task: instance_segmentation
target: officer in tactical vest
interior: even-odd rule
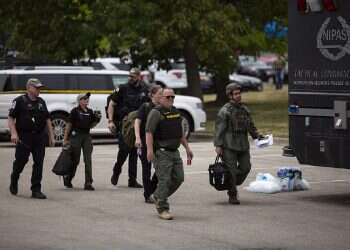
[[[115,131],[117,123],[120,123],[125,116],[130,112],[135,111],[145,102],[149,101],[148,94],[148,88],[144,82],[140,78],[140,69],[134,68],[130,70],[129,79],[127,84],[120,85],[119,89],[116,90],[111,97],[111,100],[108,106],[108,126],[111,131]],[[129,179],[128,186],[135,188],[143,188],[137,181],[137,150],[135,147],[129,148],[124,142],[121,132],[118,139],[119,149],[117,159],[113,169],[113,174],[111,178],[111,182],[113,185],[117,185],[120,173],[121,173],[123,165],[129,154]]]
[[[241,103],[241,87],[235,83],[231,83],[226,86],[226,94],[230,101],[221,108],[217,116],[215,126],[214,145],[216,148],[216,153],[222,156],[225,164],[231,175],[231,187],[228,191],[229,201],[230,204],[241,204],[238,199],[236,186],[242,184],[246,178],[251,168],[249,146],[248,133],[255,139],[259,138],[260,139],[265,138],[259,134],[254,124],[247,107]]]
[[[28,161],[31,152],[34,161],[31,182],[32,198],[41,199],[46,199],[46,197],[41,191],[41,184],[43,168],[43,164],[45,153],[45,147],[47,143],[47,132],[49,132],[49,145],[52,146],[55,144],[52,126],[45,101],[39,97],[40,92],[40,88],[44,86],[38,79],[32,78],[27,81],[26,87],[27,93],[18,97],[13,100],[12,105],[9,111],[8,122],[11,134],[11,141],[16,144],[15,159],[13,163],[13,170],[11,176],[10,192],[15,196],[18,192],[18,182],[20,175]]]
[[[142,177],[144,189],[144,197],[146,203],[154,203],[154,200],[152,196],[156,188],[158,181],[155,173],[151,180],[151,168],[152,164],[147,159],[146,135],[145,128],[149,112],[157,105],[159,105],[159,101],[162,95],[163,90],[161,86],[155,84],[151,86],[150,85],[149,94],[151,101],[146,103],[142,104],[138,110],[137,116],[134,123],[135,139],[135,145],[141,153],[139,156],[141,160],[142,166]]]
[[[149,113],[146,124],[147,160],[153,161],[158,181],[158,185],[154,195],[155,202],[158,214],[161,219],[170,220],[173,218],[169,211],[168,197],[172,195],[179,187],[184,180],[184,176],[183,163],[178,148],[182,143],[186,150],[188,163],[190,163],[193,157],[193,154],[183,133],[182,122],[181,116],[178,110],[173,106],[175,95],[173,89],[165,88],[160,99],[160,105],[155,108]]]
[[[90,133],[90,129],[97,125],[101,118],[101,113],[97,111],[94,112],[92,109],[88,108],[89,100],[91,94],[89,92],[87,93],[79,94],[77,97],[78,106],[72,109],[70,113],[69,120],[66,127],[64,137],[64,145],[69,145],[71,153],[72,159],[72,168],[69,175],[63,177],[64,186],[68,188],[74,188],[71,182],[75,175],[80,159],[81,151],[83,151],[84,160],[85,166],[85,179],[84,190],[88,190],[91,191],[95,190],[92,184],[93,180],[92,175],[92,162],[91,157],[93,149],[92,139]]]

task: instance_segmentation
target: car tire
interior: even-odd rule
[[[62,113],[56,113],[51,116],[51,120],[54,136],[55,142],[60,145],[63,143],[64,135],[65,130],[68,119],[68,116]]]
[[[188,139],[190,136],[193,127],[192,120],[189,114],[188,114],[184,111],[180,111],[181,115],[183,119],[182,122],[183,132],[186,138]]]

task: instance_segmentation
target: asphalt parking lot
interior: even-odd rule
[[[350,170],[316,167],[298,164],[295,158],[281,157],[282,144],[278,143],[268,148],[256,149],[253,145],[251,151],[253,169],[240,190],[241,206],[228,205],[226,193],[215,191],[208,183],[208,166],[215,158],[212,142],[195,140],[190,144],[195,155],[191,166],[185,166],[185,182],[169,200],[174,220],[166,221],[158,219],[154,205],[144,203],[142,190],[127,188],[127,165],[124,169],[117,188],[110,184],[110,178],[118,147],[113,144],[95,145],[93,155],[93,171],[95,192],[83,191],[84,178],[83,163],[79,166],[76,177],[73,182],[74,190],[65,189],[61,180],[50,171],[61,148],[48,148],[46,152],[44,175],[42,185],[48,200],[35,200],[30,198],[30,185],[31,163],[28,164],[21,176],[18,196],[12,196],[8,190],[11,167],[14,155],[14,148],[7,143],[0,143],[1,174],[0,181],[0,249],[133,249],[187,249],[274,250],[305,249],[332,250],[349,249],[350,241],[349,235],[350,231]],[[306,191],[271,194],[261,194],[248,192],[242,188],[248,185],[259,172],[266,172],[276,175],[277,169],[282,166],[301,167],[304,177],[311,183],[311,190]],[[141,169],[138,174],[141,181]]]

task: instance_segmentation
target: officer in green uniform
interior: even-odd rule
[[[182,119],[178,110],[173,106],[175,95],[173,89],[165,88],[160,99],[160,105],[150,111],[146,124],[146,134],[147,156],[148,161],[153,161],[158,181],[158,185],[154,195],[155,202],[159,217],[166,220],[170,220],[173,218],[169,211],[168,197],[172,195],[179,187],[184,180],[184,176],[183,163],[178,150],[181,143],[186,149],[188,164],[194,156],[183,134]]]
[[[260,139],[265,138],[259,134],[254,124],[247,107],[241,103],[241,90],[240,86],[234,83],[226,85],[226,94],[230,100],[230,101],[223,106],[218,113],[215,125],[214,145],[217,154],[222,156],[225,164],[231,175],[231,187],[228,191],[229,201],[230,204],[240,204],[237,195],[237,190],[236,186],[242,184],[246,178],[251,168],[249,147],[248,132],[254,140],[258,138]]]
[[[84,189],[92,191],[95,189],[92,185],[93,180],[92,175],[92,168],[91,157],[93,148],[92,141],[90,133],[91,128],[97,125],[101,118],[101,114],[87,107],[89,102],[90,93],[84,94],[79,94],[77,98],[79,105],[71,110],[69,118],[69,122],[67,124],[64,137],[64,145],[70,144],[72,155],[72,168],[70,173],[68,176],[64,176],[64,186],[68,188],[74,188],[71,182],[75,175],[76,171],[78,165],[80,160],[81,150],[83,151],[84,160],[85,166],[85,182]]]

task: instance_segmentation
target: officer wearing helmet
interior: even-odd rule
[[[111,131],[115,131],[118,125],[128,113],[138,110],[141,105],[149,100],[148,93],[148,86],[140,79],[140,70],[136,68],[130,69],[128,83],[119,86],[119,87],[112,95],[108,107],[108,126]],[[142,188],[142,185],[139,184],[136,179],[137,175],[137,150],[135,147],[129,148],[124,141],[120,132],[118,140],[119,144],[119,149],[116,162],[113,169],[113,173],[111,178],[111,182],[113,185],[117,185],[119,177],[121,173],[123,165],[129,155],[129,179],[128,186],[135,188]]]
[[[247,107],[241,103],[241,87],[235,83],[231,83],[226,86],[226,94],[230,101],[224,105],[219,111],[216,120],[215,127],[214,144],[217,155],[221,155],[231,176],[231,187],[228,191],[229,201],[230,204],[240,204],[238,197],[237,186],[242,184],[246,178],[251,168],[249,147],[248,134],[249,133],[253,139],[260,139],[265,137],[258,133]]]

